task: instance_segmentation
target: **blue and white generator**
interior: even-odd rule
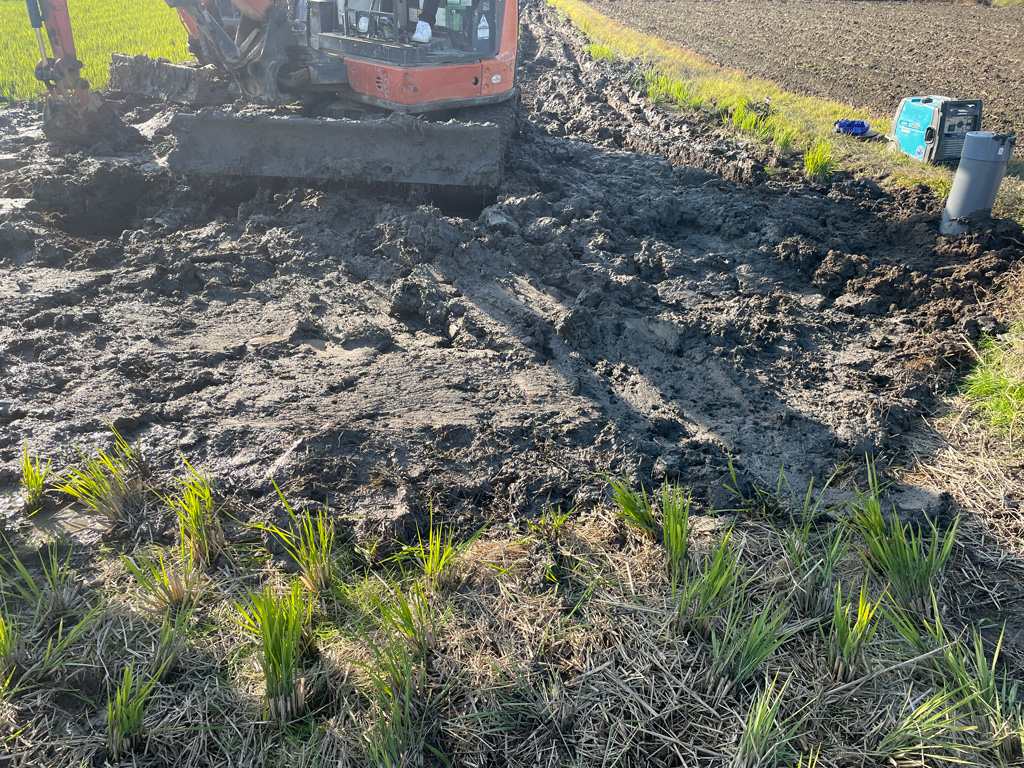
[[[932,95],[921,97],[910,97],[902,99],[893,122],[889,142],[889,148],[926,162],[936,163],[959,160],[967,133],[981,129],[982,103],[980,99],[955,100],[948,97]]]

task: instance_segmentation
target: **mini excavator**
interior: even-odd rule
[[[179,15],[188,33],[190,50],[202,64],[213,64],[232,75],[246,101],[271,108],[312,99],[322,106],[314,117],[268,114],[274,110],[213,108],[175,114],[170,123],[175,145],[167,159],[172,172],[268,176],[495,189],[501,177],[506,148],[518,107],[517,72],[518,0],[447,0],[438,7],[437,0],[164,0]],[[48,86],[43,127],[50,140],[86,140],[118,117],[81,75],[82,62],[77,58],[67,0],[25,0],[41,53],[34,75]],[[436,7],[429,41],[414,41],[422,3],[429,11]]]

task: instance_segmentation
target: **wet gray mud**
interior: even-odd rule
[[[768,159],[713,127],[672,116],[644,102],[628,65],[590,62],[574,33],[544,6],[528,1],[522,10],[521,71],[524,119],[497,202],[472,219],[446,214],[424,198],[320,183],[174,177],[152,162],[151,152],[108,145],[66,154],[44,142],[36,113],[23,107],[0,111],[0,483],[11,511],[23,444],[61,468],[75,459],[74,447],[108,442],[106,421],[143,446],[159,471],[179,471],[181,457],[210,471],[227,494],[252,502],[268,495],[272,476],[294,498],[324,499],[370,528],[389,525],[401,536],[429,504],[452,520],[517,520],[550,504],[585,505],[603,494],[602,472],[626,472],[639,479],[679,478],[702,504],[720,503],[730,456],[749,479],[772,484],[782,465],[795,484],[826,477],[838,465],[867,451],[890,450],[968,352],[966,340],[992,325],[983,302],[1020,254],[1020,228],[1007,226],[952,241],[936,236],[941,207],[925,189],[888,192],[869,181],[841,178],[824,188],[764,167]],[[119,108],[156,143],[162,142],[167,105],[128,99]]]

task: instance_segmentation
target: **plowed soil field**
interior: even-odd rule
[[[889,118],[904,96],[935,94],[984,99],[984,129],[1024,132],[1024,6],[1005,8],[944,3],[796,0],[676,0],[666,2],[639,0],[596,0],[589,4],[623,24],[676,43],[715,62],[772,81],[797,92],[871,108]]]

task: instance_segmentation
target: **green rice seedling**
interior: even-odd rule
[[[449,761],[427,739],[430,724],[434,719],[434,702],[432,692],[422,684],[428,677],[422,658],[418,660],[402,643],[389,638],[384,643],[375,643],[367,637],[374,649],[377,664],[367,669],[371,683],[370,705],[373,716],[370,726],[361,733],[367,764],[384,768],[400,768],[424,763],[425,752],[442,765],[450,765]]]
[[[816,536],[813,529],[814,518],[806,517],[802,523],[784,533],[782,539],[784,547],[793,566],[794,594],[795,603],[805,617],[817,617],[825,614],[832,600],[831,596],[832,584],[836,567],[849,551],[851,538],[846,527],[833,527],[823,536]]]
[[[57,488],[77,499],[95,512],[107,518],[113,526],[133,523],[145,507],[147,490],[145,479],[149,473],[139,446],[131,446],[111,426],[115,439],[115,446],[109,453],[97,447],[95,457],[79,450],[83,466],[70,468],[66,479]]]
[[[253,527],[271,534],[281,541],[286,551],[298,565],[303,583],[311,593],[316,594],[329,590],[334,580],[334,548],[335,534],[334,521],[329,515],[326,505],[313,513],[308,510],[300,517],[293,509],[275,482],[274,486],[291,522],[291,528],[287,530],[274,525],[251,524]]]
[[[173,668],[177,662],[185,637],[189,625],[193,615],[193,606],[189,606],[174,613],[169,612],[164,615],[159,632],[155,640],[153,658],[149,668],[156,679],[161,679],[164,674]]]
[[[303,599],[301,585],[293,583],[288,593],[279,598],[270,586],[259,593],[250,593],[248,605],[236,604],[237,613],[236,622],[259,639],[258,656],[265,683],[265,714],[281,725],[300,717],[305,708],[305,679],[300,676],[302,659],[310,643],[309,629],[311,608]]]
[[[426,593],[421,585],[413,583],[408,595],[395,580],[386,581],[388,602],[384,601],[375,596],[371,596],[371,601],[387,625],[407,637],[422,654],[433,647],[437,631],[442,623],[450,615],[451,607],[441,616],[435,616]]]
[[[861,496],[855,508],[853,524],[868,545],[868,553],[863,557],[869,566],[882,576],[888,579],[895,599],[902,607],[926,617],[930,615],[931,603],[929,598],[934,590],[937,594],[941,589],[941,578],[954,544],[958,519],[943,534],[930,522],[930,535],[916,530],[910,524],[904,525],[894,518],[888,522],[882,512],[880,494],[874,467],[869,465],[869,493]]]
[[[978,729],[995,747],[1001,758],[1008,763],[1013,761],[1020,751],[1021,743],[1018,725],[1024,710],[1024,705],[1019,694],[1019,683],[1004,672],[997,671],[1003,639],[1002,632],[989,662],[981,635],[974,629],[971,647],[965,651],[958,643],[947,643],[942,658],[944,676],[956,687],[970,695],[972,720]]]
[[[731,545],[732,527],[724,533],[712,555],[696,568],[696,573],[690,574],[677,590],[678,600],[678,624],[681,628],[689,625],[702,637],[709,637],[712,622],[719,610],[731,604],[735,599],[735,595],[745,581],[744,569],[739,562],[738,554]]]
[[[179,534],[183,543],[190,549],[192,561],[199,567],[205,567],[214,561],[225,548],[225,534],[214,503],[212,487],[208,476],[195,470],[186,460],[185,463],[190,473],[188,478],[178,481],[181,486],[181,493],[164,497],[164,501],[175,511],[179,525]]]
[[[530,531],[541,536],[553,544],[558,542],[567,521],[571,515],[575,512],[575,508],[563,513],[560,507],[549,507],[543,510],[540,520],[536,522],[530,521],[528,525]]]
[[[90,609],[76,622],[62,618],[47,626],[26,626],[11,615],[0,605],[0,691],[9,690],[14,686],[27,688],[44,684],[51,688],[63,669],[76,661],[70,657],[70,648],[81,640],[95,623],[100,614],[100,608]]]
[[[785,153],[792,147],[796,139],[796,132],[787,126],[778,125],[773,128],[772,142],[780,153]]]
[[[127,441],[123,437],[110,422],[106,423],[114,438],[113,454],[119,463],[131,472],[144,479],[151,477],[151,470],[146,462],[139,440],[132,444]]]
[[[669,102],[671,85],[669,78],[652,70],[644,74],[647,98],[652,104],[661,105]]]
[[[932,620],[913,611],[908,610],[897,604],[892,604],[887,608],[883,609],[884,616],[891,625],[916,653],[921,654],[929,653],[945,646],[952,642],[946,633],[943,625],[939,617]],[[938,617],[939,613],[934,591],[931,595],[932,610],[929,615]]]
[[[611,491],[612,500],[615,506],[614,513],[628,524],[640,531],[652,540],[656,540],[658,535],[658,527],[653,504],[645,489],[641,487],[639,493],[633,489],[627,477],[619,478],[610,476],[607,478]]]
[[[691,494],[683,492],[678,483],[671,485],[667,482],[662,485],[661,511],[663,536],[668,574],[674,590],[687,577],[689,560],[689,520],[691,509]]]
[[[0,575],[4,576],[5,591],[29,603],[33,609],[33,624],[39,627],[52,618],[70,612],[84,604],[84,596],[73,576],[70,566],[73,550],[68,546],[65,557],[60,555],[58,545],[49,545],[39,559],[39,567],[43,578],[37,578],[11,547],[6,555],[0,555]]]
[[[730,764],[730,768],[769,768],[777,765],[790,766],[794,752],[790,744],[795,738],[800,723],[793,718],[787,719],[780,717],[781,705],[789,682],[788,678],[777,691],[777,676],[751,703],[737,747]]]
[[[783,625],[788,617],[788,606],[766,605],[751,618],[746,618],[747,598],[742,589],[734,592],[722,629],[711,627],[708,647],[712,660],[708,689],[717,699],[726,695],[736,686],[741,686],[751,679],[765,661],[787,640],[802,627],[798,626],[784,629]]]
[[[173,611],[189,607],[195,603],[201,591],[202,573],[196,566],[192,558],[191,550],[182,544],[179,548],[179,562],[177,567],[167,562],[162,553],[157,553],[157,557],[141,554],[132,557],[121,555],[122,562],[134,577],[146,595],[149,609],[156,612]]]
[[[930,765],[936,762],[945,762],[972,765],[976,747],[965,742],[959,735],[975,730],[975,726],[961,722],[961,714],[971,702],[971,696],[960,689],[942,690],[915,702],[909,691],[893,721],[887,717],[868,737],[878,741],[867,749],[870,754],[897,765]]]
[[[23,509],[26,515],[30,516],[39,510],[44,503],[50,472],[50,461],[48,460],[45,465],[41,465],[41,460],[30,456],[27,440],[24,445],[23,455],[20,463]]]
[[[0,682],[4,689],[14,680],[21,677],[25,670],[27,660],[25,646],[22,640],[19,625],[15,618],[7,614],[2,602],[0,602]]]
[[[483,532],[482,528],[463,543],[455,543],[454,533],[450,527],[445,531],[443,526],[433,526],[433,509],[431,505],[427,540],[423,539],[421,531],[417,530],[417,544],[412,546],[404,546],[401,551],[391,558],[400,562],[409,558],[423,570],[428,588],[436,590],[440,589],[457,562]]]
[[[870,670],[865,655],[865,650],[872,640],[877,629],[876,613],[882,601],[871,603],[867,596],[867,583],[861,586],[855,614],[851,615],[854,607],[843,599],[841,584],[837,585],[830,633],[821,632],[829,648],[829,657],[836,679],[843,682],[851,681],[864,669]]]
[[[806,491],[798,495],[793,488],[786,474],[784,466],[780,467],[775,489],[762,488],[755,484],[749,484],[749,490],[745,490],[731,458],[728,463],[730,478],[724,485],[725,489],[733,493],[740,502],[740,510],[752,517],[763,519],[773,524],[779,522],[803,528],[806,533],[818,525],[828,514],[845,505],[825,506],[826,493],[834,477],[830,478],[816,495],[814,479],[810,480]]]
[[[144,734],[143,723],[158,682],[156,676],[147,680],[135,673],[134,664],[129,664],[125,671],[121,684],[108,697],[108,738],[107,745],[111,758],[116,761],[135,750],[140,744]]]
[[[811,179],[820,183],[824,183],[828,181],[835,169],[834,149],[832,144],[826,140],[818,139],[806,151],[804,157],[805,174]]]

